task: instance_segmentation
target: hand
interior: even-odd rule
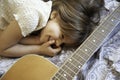
[[[53,40],[51,40],[47,42],[42,44],[40,47],[40,53],[45,54],[43,55],[53,56],[60,52],[61,51],[61,47],[52,48],[54,47],[50,46],[56,42]]]

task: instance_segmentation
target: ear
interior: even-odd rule
[[[52,11],[50,17],[50,19],[53,19],[57,17],[57,12],[56,11]]]

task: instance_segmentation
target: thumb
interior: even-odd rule
[[[51,45],[55,43],[55,40],[51,40],[47,42],[46,43],[47,46]]]
[[[61,47],[59,47],[54,49],[53,48],[54,54],[60,53],[59,52],[61,51]]]

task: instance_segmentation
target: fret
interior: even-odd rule
[[[76,65],[76,68],[80,69],[82,66],[86,61],[89,57],[88,55],[86,56],[85,56],[84,52],[82,55],[73,54],[75,55],[73,55],[72,59],[77,62],[72,63],[74,64],[75,67]],[[76,58],[73,59],[73,57],[74,57],[77,56],[78,56],[77,60]],[[81,56],[83,57],[84,55],[84,59],[85,60],[81,59]],[[71,58],[70,59],[72,62]],[[79,59],[81,60],[78,60]]]
[[[111,16],[111,19],[107,20],[109,23],[110,25],[111,23],[114,27],[119,21],[115,16]]]
[[[104,29],[100,28],[94,33],[93,32],[94,37],[99,38],[99,41],[103,42],[101,41],[104,40],[106,36],[104,35],[106,35],[108,31],[103,28]]]
[[[84,64],[86,60],[85,60],[79,56],[77,56],[73,55],[73,58],[77,61],[78,61],[82,64]]]
[[[89,57],[91,55],[86,53],[87,52],[83,52],[80,48],[82,47],[78,48],[75,52],[75,54],[81,55],[79,54],[81,53]]]
[[[76,66],[75,68],[70,62],[67,62],[65,66],[70,70],[71,70],[72,73],[68,73],[71,75],[73,74],[74,76],[75,72],[74,70],[76,70]]]
[[[64,79],[59,79],[62,80],[72,80],[74,76],[73,73],[64,65],[60,70],[58,73],[62,73],[61,72],[63,73],[60,75],[64,76]],[[72,73],[72,74],[68,74],[71,73]],[[63,70],[63,68],[64,68],[64,69]],[[66,73],[66,71],[67,71],[67,72]],[[68,71],[69,71],[69,72],[68,73]]]
[[[119,13],[117,11],[113,11],[115,12],[110,15],[110,16],[107,20],[108,23],[114,25],[116,25],[117,24],[119,19],[118,20],[119,16],[114,14]],[[105,23],[106,23],[106,22],[105,21]]]
[[[86,46],[92,51],[89,53],[90,55],[95,52],[97,48],[97,46],[94,44],[91,43],[91,41],[87,43],[89,43],[89,45]],[[91,57],[89,56],[88,58]],[[91,44],[91,45],[90,45]]]
[[[119,19],[118,21],[114,16],[111,16],[106,22],[108,23],[104,23],[103,26],[107,26],[105,28],[109,31],[110,31],[115,28],[112,28],[119,23]]]
[[[82,51],[79,50],[76,52],[77,53],[72,56],[80,56],[84,58],[84,60],[88,59],[89,57],[87,54],[82,52]]]
[[[88,47],[84,45],[84,46],[81,47],[80,50],[85,53],[90,55],[92,52],[92,50],[88,48]]]
[[[79,61],[75,60],[72,56],[69,60],[70,62],[74,64],[75,67],[79,69],[82,65]]]
[[[60,75],[59,80],[68,80],[62,76],[61,77]]]
[[[67,66],[65,64],[62,68],[64,72],[66,72],[69,76],[74,77],[75,73]]]
[[[95,37],[98,37],[99,39],[100,41],[100,38],[102,42],[106,37],[106,36],[110,34],[110,33],[114,28],[115,24],[114,26],[108,23],[109,24],[103,24],[103,26],[97,29],[98,30],[94,33]],[[118,23],[118,22],[117,21],[117,23]]]
[[[112,22],[113,25],[116,25],[117,24],[116,21],[118,22],[119,19],[120,21],[120,5],[117,10],[116,8],[113,13],[112,12],[107,21]]]
[[[100,35],[102,35],[102,37],[97,36],[99,37],[95,36],[95,37],[99,38],[100,41],[100,39],[103,40],[106,36],[107,35],[108,35],[110,29],[109,28],[108,29],[109,25],[107,25],[103,28],[98,28],[98,29],[95,34],[98,33]]]
[[[91,39],[86,42],[87,45],[86,45],[89,49],[93,51],[96,50],[96,49],[98,45],[99,44],[95,42],[99,42],[95,39],[96,38],[92,36],[92,37],[88,39]],[[93,38],[93,39],[92,40],[92,38]]]
[[[59,74],[65,78],[67,77],[65,76],[71,76],[67,73],[65,72],[67,71],[63,71],[65,70],[61,68],[58,72],[58,74]]]
[[[53,79],[54,80],[72,80],[73,78],[78,72],[85,63],[92,55],[97,49],[101,46],[105,39],[115,27],[117,25],[120,23],[120,5],[118,8],[113,11],[115,12],[113,12],[102,21],[101,23],[91,34],[76,50],[69,58],[60,69]]]
[[[100,38],[93,35],[93,36],[90,37],[87,43],[88,45],[86,46],[91,47],[92,47],[92,48],[94,51],[97,47],[97,45],[98,47],[101,42],[101,39]]]
[[[112,15],[117,19],[120,20],[120,6],[118,7],[119,9],[117,9],[113,12],[116,13]]]
[[[72,80],[73,77],[69,73],[65,71],[65,69],[62,68],[55,74],[55,77],[57,77],[59,80],[68,80],[69,79],[69,80]],[[65,68],[65,67],[64,67]],[[66,69],[67,69],[67,68]],[[68,70],[67,71],[68,71]]]
[[[80,68],[77,68],[74,64],[76,63],[72,63],[69,61],[64,64],[72,71],[74,72],[72,73],[77,73],[79,69]]]
[[[80,56],[76,55],[73,55],[73,58],[77,59],[78,58],[83,59],[81,60],[85,61],[85,58],[84,57],[79,55]]]
[[[103,23],[102,27],[100,27],[106,30],[108,36],[109,31],[110,32],[113,28],[114,30],[113,26],[116,26],[112,24],[114,23],[106,21],[106,23]],[[106,35],[105,34],[105,36],[106,36]]]
[[[65,80],[67,79],[63,76],[63,75],[58,72],[58,73],[55,74],[55,78],[56,76],[55,80],[56,80],[57,77],[57,80],[62,80],[60,79]]]
[[[114,13],[114,17],[118,20],[120,20],[120,11],[118,12],[117,10],[115,15]]]
[[[62,80],[72,80],[74,78],[70,76],[68,76],[65,74],[62,75],[65,76],[65,79],[59,79]]]
[[[54,80],[61,80],[59,79],[55,76],[51,79]]]

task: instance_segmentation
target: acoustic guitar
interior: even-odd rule
[[[72,80],[75,75],[77,75],[81,68],[89,59],[93,54],[94,52],[98,50],[98,49],[103,43],[105,39],[112,31],[120,22],[120,6],[119,6],[104,19],[101,23],[91,34],[75,51],[72,55],[69,56],[69,57],[60,68],[55,65],[43,57],[38,55],[32,55],[34,54],[28,55],[27,55],[18,60],[8,71],[7,73],[2,76],[1,80]]]

